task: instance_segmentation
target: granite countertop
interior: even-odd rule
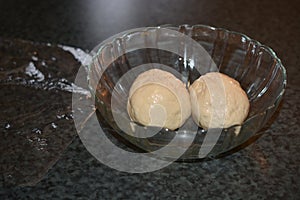
[[[206,0],[201,1],[193,0],[188,1],[174,0],[159,1],[133,0],[104,0],[42,1],[30,0],[20,2],[16,0],[6,1],[0,0],[0,38],[18,39],[77,47],[88,51],[105,39],[119,32],[136,27],[153,26],[164,24],[205,24],[241,32],[273,48],[281,59],[287,70],[288,78],[287,89],[282,103],[274,121],[261,137],[257,141],[238,152],[219,159],[203,162],[181,163],[176,162],[160,170],[151,173],[133,174],[117,171],[106,166],[97,161],[85,148],[78,137],[65,149],[56,163],[38,183],[34,186],[0,187],[0,199],[142,199],[300,199],[300,137],[299,130],[300,112],[299,108],[300,60],[300,29],[299,16],[300,6],[296,0],[287,1],[271,0],[238,1]],[[0,96],[1,100],[5,100],[6,96]]]

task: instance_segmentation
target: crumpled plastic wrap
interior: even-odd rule
[[[86,55],[84,51],[70,47],[59,45],[43,44],[27,41],[14,39],[12,40],[0,38],[0,187],[21,186],[27,186],[36,184],[56,162],[67,147],[72,141],[76,135],[76,131],[72,117],[72,92],[77,92],[83,95],[87,94],[86,90],[75,86],[72,82],[74,81],[77,71],[81,65]]]

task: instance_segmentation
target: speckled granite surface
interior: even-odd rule
[[[264,135],[254,143],[239,152],[221,159],[206,162],[190,163],[175,163],[161,170],[152,173],[140,174],[129,174],[113,170],[101,164],[90,155],[83,146],[78,138],[70,145],[56,164],[36,186],[28,187],[0,188],[0,199],[109,199],[283,199],[300,199],[300,141],[299,126],[300,116],[299,111],[300,39],[299,6],[297,1],[249,1],[245,2],[223,1],[164,1],[164,3],[132,0],[98,1],[40,1],[30,0],[19,3],[15,0],[9,1],[0,1],[0,37],[18,38],[76,46],[85,49],[90,49],[104,39],[118,32],[135,27],[170,23],[177,24],[186,23],[190,24],[203,23],[242,32],[272,47],[279,55],[287,69],[288,77],[288,86],[280,112],[274,122]]]

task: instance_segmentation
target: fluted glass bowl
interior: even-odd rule
[[[104,41],[91,52],[92,60],[88,67],[88,78],[90,90],[95,98],[95,105],[102,120],[101,124],[108,133],[113,135],[122,141],[130,144],[145,152],[155,151],[169,144],[174,137],[182,138],[182,141],[171,147],[166,154],[162,155],[163,158],[177,158],[181,160],[190,160],[219,157],[237,148],[259,134],[266,123],[275,112],[282,98],[286,85],[286,72],[281,62],[272,49],[240,33],[203,25],[190,26],[184,25],[178,27],[172,26],[139,28],[118,34]],[[221,130],[221,134],[216,143],[212,144],[204,140],[208,132],[199,127],[193,131],[188,129],[174,130],[162,129],[150,137],[137,137],[134,133],[128,134],[119,126],[112,111],[121,113],[125,120],[130,120],[126,110],[126,106],[130,85],[127,81],[119,82],[127,72],[144,64],[157,69],[161,64],[179,73],[179,78],[188,85],[201,75],[195,66],[196,61],[192,59],[197,56],[198,52],[188,46],[186,42],[182,42],[184,37],[178,38],[178,50],[179,54],[155,47],[167,46],[171,36],[165,29],[180,32],[191,38],[203,47],[213,60],[219,71],[226,74],[240,82],[241,86],[247,94],[250,101],[250,109],[248,117],[241,126],[234,126]],[[206,155],[199,156],[199,151],[202,145],[211,146],[211,151]],[[184,147],[184,153],[179,157],[171,152]],[[140,68],[134,71],[135,76],[150,68]],[[112,96],[117,96],[117,102],[112,110]],[[206,66],[207,71],[216,71],[210,66]],[[192,138],[192,142],[186,145],[186,139]],[[150,65],[148,63],[160,63]]]

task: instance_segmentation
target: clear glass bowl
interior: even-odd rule
[[[88,79],[90,89],[95,98],[95,102],[100,118],[106,120],[101,122],[102,126],[107,126],[102,130],[107,130],[123,142],[133,144],[134,147],[145,152],[151,152],[163,147],[169,143],[175,136],[182,137],[183,142],[173,147],[174,152],[179,148],[188,148],[185,152],[178,160],[196,160],[206,158],[214,158],[225,155],[235,149],[240,149],[240,147],[252,138],[257,137],[266,123],[274,113],[278,106],[282,98],[286,85],[286,71],[281,62],[272,49],[250,38],[243,34],[218,28],[202,25],[196,25],[192,26],[182,25],[177,27],[171,26],[163,26],[165,28],[183,33],[194,40],[201,45],[211,57],[220,71],[239,81],[242,87],[246,92],[250,101],[250,109],[248,117],[240,127],[240,131],[238,135],[235,133],[237,126],[221,130],[221,134],[216,144],[212,144],[214,148],[204,157],[199,157],[199,151],[207,133],[208,132],[199,127],[196,134],[190,130],[172,131],[163,128],[156,135],[146,138],[142,138],[127,134],[122,131],[114,119],[111,106],[112,102],[111,100],[113,92],[117,91],[117,95],[120,99],[120,105],[124,105],[127,99],[129,90],[128,86],[119,85],[116,91],[116,86],[121,77],[127,72],[138,66],[148,63],[160,63],[168,66],[174,69],[182,75],[180,78],[188,84],[191,83],[201,75],[192,65],[193,60],[180,56],[168,51],[152,48],[136,48],[142,45],[147,46],[150,44],[157,46],[168,41],[163,39],[169,37],[168,35],[160,35],[162,27],[150,27],[126,31],[116,35],[106,40],[99,45],[91,52],[92,60],[88,67]],[[189,138],[194,137],[193,142],[186,147],[184,142],[185,138]],[[161,156],[165,158],[173,158],[172,149],[165,155]],[[118,108],[120,112],[126,112],[126,107]],[[189,51],[189,48],[183,47],[182,52]],[[197,51],[190,54],[197,54]],[[155,32],[155,38],[152,37]]]

